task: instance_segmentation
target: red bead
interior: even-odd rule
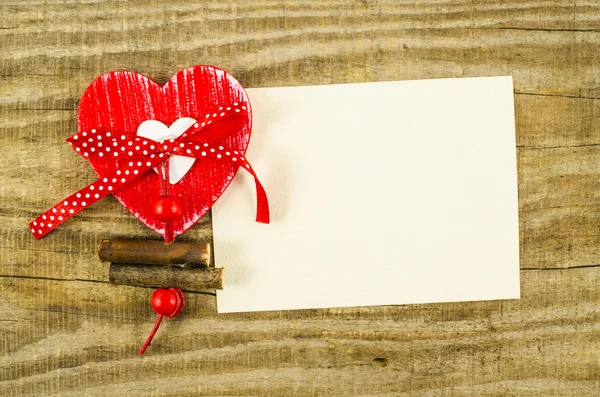
[[[178,288],[172,288],[166,289],[160,288],[155,290],[151,299],[151,305],[152,307],[158,315],[154,326],[147,340],[138,352],[142,356],[146,350],[150,345],[164,317],[172,318],[178,316],[182,311],[185,305],[185,297],[182,290]]]
[[[170,197],[161,197],[154,201],[152,205],[152,210],[157,219],[164,222],[169,222],[174,221],[180,218],[182,213],[182,207],[181,200],[175,197],[168,196]]]
[[[151,306],[156,313],[169,317],[176,317],[183,309],[185,300],[184,299],[183,293],[180,289],[174,288],[166,289],[160,288],[155,290],[151,298]]]

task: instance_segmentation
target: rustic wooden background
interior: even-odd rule
[[[600,396],[600,53],[600,3],[596,1],[353,1],[149,1],[1,0],[0,11],[0,396],[235,396]],[[110,197],[91,207],[37,243],[29,233],[28,221],[95,177],[90,167],[63,140],[76,130],[76,108],[81,93],[95,76],[118,68],[137,71],[163,82],[178,70],[194,64],[215,64],[229,71],[248,87],[278,86],[452,77],[514,75],[518,141],[522,300],[216,315],[214,294],[188,294],[187,310],[175,320],[166,321],[145,358],[135,353],[148,334],[155,317],[148,303],[152,289],[106,285],[107,267],[96,260],[99,239],[123,237],[157,238]],[[209,218],[182,236],[191,241],[211,239]]]

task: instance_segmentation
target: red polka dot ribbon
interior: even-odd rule
[[[37,239],[43,237],[59,225],[79,212],[107,195],[117,191],[122,187],[158,165],[172,154],[194,158],[198,161],[207,160],[232,162],[250,173],[255,180],[257,199],[257,222],[270,223],[269,207],[265,190],[244,154],[210,142],[202,142],[194,135],[211,125],[232,115],[246,113],[245,106],[229,106],[230,112],[219,112],[209,119],[197,122],[178,138],[157,142],[147,138],[121,134],[109,131],[101,132],[93,129],[89,132],[83,132],[67,139],[74,149],[85,157],[113,158],[126,161],[110,174],[102,175],[99,179],[66,198],[30,223],[30,230]]]

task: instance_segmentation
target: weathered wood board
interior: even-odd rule
[[[405,2],[381,1],[217,1],[3,0],[0,4],[0,336],[0,395],[5,396],[117,396],[326,396],[599,396],[600,392],[600,5],[597,1]],[[178,319],[165,321],[146,357],[136,355],[155,319],[148,302],[152,289],[108,285],[108,264],[99,263],[95,253],[101,238],[158,238],[111,198],[94,205],[39,242],[32,239],[27,224],[33,217],[94,178],[93,170],[63,140],[76,129],[76,107],[81,93],[96,76],[115,69],[135,70],[163,82],[180,69],[194,64],[214,64],[227,70],[248,87],[278,86],[451,77],[514,75],[519,169],[522,300],[218,315],[212,292],[188,294],[186,309]],[[208,216],[182,236],[182,240],[208,243],[212,236]]]

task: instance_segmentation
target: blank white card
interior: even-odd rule
[[[253,131],[247,155],[266,189],[270,202],[272,224],[255,224],[255,202],[253,178],[241,171],[213,209],[215,264],[224,268],[224,289],[218,292],[218,312],[234,312],[519,298],[519,242],[516,149],[512,77],[492,77],[253,89],[248,90],[253,113]]]

